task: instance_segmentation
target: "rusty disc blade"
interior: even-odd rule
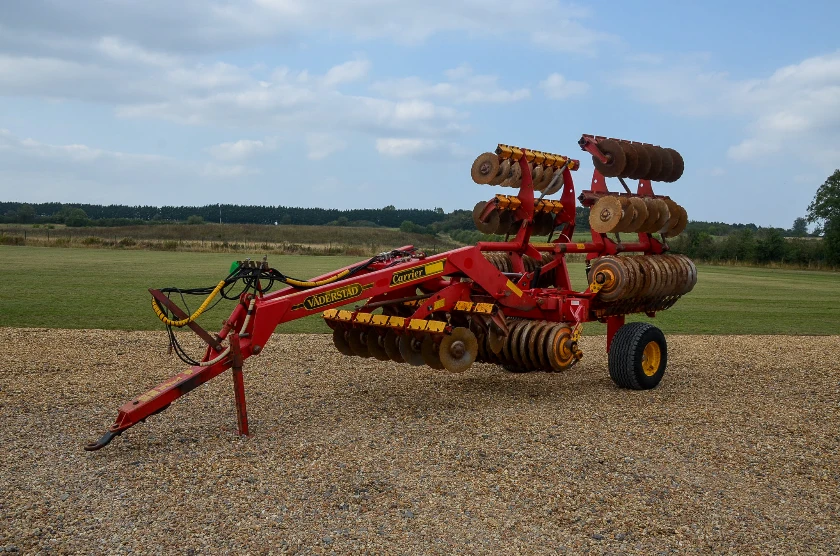
[[[667,204],[669,216],[667,221],[662,226],[659,231],[661,233],[666,237],[670,237],[669,234],[670,230],[678,224],[681,213],[679,209],[679,205],[671,199],[663,199],[664,203]]]
[[[619,199],[622,209],[622,216],[617,225],[613,230],[613,231],[618,233],[631,231],[631,229],[633,222],[636,218],[635,210],[631,203],[629,198],[625,196],[621,196]]]
[[[609,256],[605,256],[594,260],[590,272],[590,283],[594,281],[602,283],[602,287],[597,295],[597,299],[606,302],[612,301],[621,298],[627,286],[628,277],[627,277],[626,267],[619,261],[617,257]]]
[[[346,356],[354,356],[355,354],[350,346],[347,336],[347,329],[343,328],[339,326],[339,327],[333,330],[333,343],[337,350],[342,354]]]
[[[654,290],[656,285],[655,280],[655,271],[649,260],[649,257],[644,255],[636,257],[638,263],[643,270],[644,278],[644,286],[640,293],[641,298],[649,298],[653,296]]]
[[[571,348],[571,342],[572,330],[567,324],[560,324],[555,327],[554,332],[550,339],[550,346],[549,357],[552,367],[555,371],[562,371],[568,368],[572,363],[574,359],[574,354]]]
[[[423,357],[421,351],[421,340],[409,335],[404,335],[400,337],[399,346],[400,354],[405,362],[413,366],[422,366],[424,363]]]
[[[649,174],[651,167],[651,161],[649,152],[646,145],[638,144],[634,144],[638,160],[635,171],[632,175],[628,175],[632,179],[644,179]]]
[[[662,170],[662,162],[659,155],[658,148],[651,145],[644,145],[645,150],[651,163],[650,167],[646,175],[639,179],[644,179],[652,181],[655,176]]]
[[[522,320],[517,322],[516,325],[512,328],[509,340],[510,346],[509,350],[511,355],[512,362],[521,369],[526,370],[527,368],[523,362],[519,351],[520,343],[520,337],[522,332],[529,321]]]
[[[652,177],[652,181],[664,181],[664,178],[669,177],[673,169],[673,161],[670,152],[660,147],[656,147],[659,159],[661,162],[661,170],[656,176]]]
[[[510,173],[511,164],[510,160],[502,160],[499,166],[499,170],[497,174],[489,183],[491,185],[499,185],[503,181],[509,177]]]
[[[640,232],[648,217],[648,210],[645,201],[639,197],[630,197],[630,202],[635,210],[636,214],[631,224],[631,229],[627,231],[636,232]]]
[[[475,160],[471,168],[471,176],[474,182],[478,184],[489,184],[495,178],[498,173],[500,165],[499,158],[495,153],[486,152],[478,156]]]
[[[648,216],[641,226],[639,231],[646,233],[652,233],[656,230],[654,227],[659,217],[659,212],[658,205],[653,198],[643,198],[648,212]]]
[[[611,139],[605,139],[598,142],[597,147],[607,158],[607,163],[602,162],[595,156],[593,156],[593,164],[598,171],[606,177],[615,177],[622,175],[626,162],[625,154],[619,142]]]
[[[670,218],[670,214],[668,206],[662,199],[654,199],[654,203],[656,204],[658,211],[658,217],[657,221],[653,225],[654,231],[653,233],[658,232],[667,223]]]
[[[678,204],[679,216],[678,220],[675,226],[670,229],[666,237],[675,237],[684,231],[687,225],[688,221],[687,213],[684,207]]]
[[[534,165],[532,169],[532,177],[533,187],[535,191],[542,191],[545,185],[544,180],[544,170],[543,166],[539,165]]]
[[[675,182],[681,177],[684,171],[684,160],[680,153],[674,149],[670,148],[664,149],[669,152],[672,162],[672,169],[668,176],[661,181],[670,182]]]
[[[384,347],[384,335],[375,330],[371,330],[366,335],[366,343],[369,353],[378,360],[383,361],[387,361],[391,359]]]
[[[367,358],[372,357],[367,347],[367,331],[359,328],[349,328],[347,336],[348,342],[355,355]]]
[[[425,364],[431,368],[437,370],[443,370],[444,367],[439,356],[439,342],[435,340],[435,338],[430,335],[426,335],[421,342],[421,355]]]
[[[390,359],[395,362],[405,362],[405,361],[400,352],[400,337],[394,329],[389,329],[385,334],[384,343],[384,347]]]
[[[451,334],[447,335],[442,338],[438,352],[439,359],[446,370],[450,372],[459,373],[466,371],[476,359],[478,352],[478,341],[474,333],[468,329],[463,327],[455,327]]]
[[[619,223],[623,215],[621,202],[617,196],[611,195],[607,195],[598,199],[591,209],[589,217],[590,227],[598,233],[605,233],[612,232]]]
[[[623,170],[620,175],[624,178],[630,178],[637,170],[639,157],[635,147],[632,143],[621,142],[620,145],[624,153],[626,162]]]
[[[473,219],[477,229],[482,233],[487,234],[494,234],[497,228],[498,228],[500,215],[498,210],[494,210],[489,213],[483,222],[480,218],[487,205],[487,201],[481,201],[474,206]]]
[[[531,352],[529,342],[529,338],[532,333],[536,321],[531,320],[527,320],[523,326],[518,338],[519,347],[518,352],[523,367],[529,370],[534,370],[538,367],[532,361],[530,356]]]
[[[502,332],[495,324],[491,323],[489,327],[487,339],[487,345],[491,352],[497,355],[501,353],[506,342],[506,336],[501,334]]]
[[[535,353],[539,362],[539,368],[542,370],[551,370],[551,365],[548,356],[546,345],[546,339],[554,324],[547,321],[540,321],[540,325],[535,336],[535,340],[532,353]]]
[[[658,257],[654,255],[647,258],[653,269],[654,285],[651,297],[656,298],[662,297],[667,288],[667,276]]]

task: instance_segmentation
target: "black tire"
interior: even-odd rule
[[[635,322],[623,325],[616,333],[611,344],[609,355],[609,368],[610,376],[618,387],[636,390],[645,390],[655,388],[663,377],[667,363],[667,346],[665,337],[661,330],[651,324],[643,322]],[[654,369],[647,365],[643,365],[643,358],[646,348],[659,355],[658,362]]]

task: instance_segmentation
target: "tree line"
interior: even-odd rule
[[[447,213],[442,209],[398,209],[391,205],[378,209],[334,209],[252,205],[165,206],[161,207],[147,206],[0,202],[0,223],[62,224],[72,227],[97,226],[117,226],[180,222],[195,224],[220,221],[228,223],[400,228],[406,232],[434,235],[444,233],[461,242],[472,243],[481,239],[473,224],[471,210],[457,210]],[[765,228],[750,224],[692,221],[681,235],[671,241],[672,249],[698,260],[760,263],[778,262],[799,265],[840,265],[840,170],[836,170],[818,190],[805,216],[796,218],[791,228]],[[588,208],[578,207],[576,213],[576,230],[588,231]],[[809,233],[808,224],[816,225]]]
[[[288,225],[351,225],[356,222],[365,225],[398,228],[406,219],[424,227],[443,220],[448,216],[442,209],[398,209],[392,205],[377,209],[338,209],[253,205],[233,205],[229,204],[197,206],[146,206],[44,203],[0,202],[0,223],[26,223],[63,224],[76,227],[85,226],[115,226],[183,222],[193,217],[192,221],[220,222],[241,224]]]

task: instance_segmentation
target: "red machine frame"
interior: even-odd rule
[[[627,242],[616,241],[593,231],[590,242],[572,242],[575,225],[576,199],[571,167],[578,168],[580,163],[571,159],[562,170],[563,188],[560,198],[563,208],[555,217],[555,226],[563,226],[559,238],[547,243],[531,243],[535,204],[535,193],[527,157],[523,155],[518,160],[522,175],[516,219],[522,223],[514,237],[502,242],[484,242],[428,257],[408,245],[398,251],[412,253],[399,259],[378,262],[350,277],[312,288],[289,287],[264,295],[244,294],[219,332],[213,336],[192,321],[188,324],[207,344],[201,365],[188,368],[121,406],[115,421],[100,439],[87,445],[85,450],[98,450],[127,429],[164,410],[175,400],[227,370],[232,368],[239,434],[249,435],[243,376],[243,361],[263,351],[276,327],[283,323],[363,300],[368,302],[356,312],[371,312],[378,302],[415,296],[418,288],[430,297],[418,305],[411,319],[426,319],[434,312],[452,310],[458,302],[479,298],[494,302],[508,316],[577,324],[598,320],[607,324],[607,351],[616,332],[624,323],[624,315],[598,317],[591,303],[596,294],[591,286],[582,292],[573,291],[564,254],[585,252],[587,259],[624,252],[663,253],[669,247],[647,233],[639,233],[637,241]],[[555,253],[554,259],[543,266],[540,273],[555,270],[553,287],[536,287],[531,283],[535,276],[525,270],[523,255],[539,260],[543,252]],[[590,189],[582,192],[579,199],[584,206],[591,206],[601,195],[615,195],[607,189],[604,177],[595,169]],[[514,273],[503,273],[481,254],[494,251],[507,253],[512,263]],[[179,319],[187,316],[159,290],[149,291]],[[597,137],[583,136],[580,147],[594,156],[604,158],[597,147]],[[654,196],[650,181],[639,180],[637,195]],[[323,280],[353,267],[346,267],[312,279]]]

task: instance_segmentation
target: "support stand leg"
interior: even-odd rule
[[[243,436],[248,436],[248,422],[244,386],[244,381],[242,369],[243,365],[243,361],[241,355],[239,340],[239,334],[234,332],[230,336],[230,340],[232,359],[232,372],[237,413],[238,427],[239,434]]]
[[[625,315],[621,315],[617,316],[608,317],[607,322],[607,336],[606,349],[609,354],[612,341],[615,334],[621,326],[623,326],[625,322]]]

